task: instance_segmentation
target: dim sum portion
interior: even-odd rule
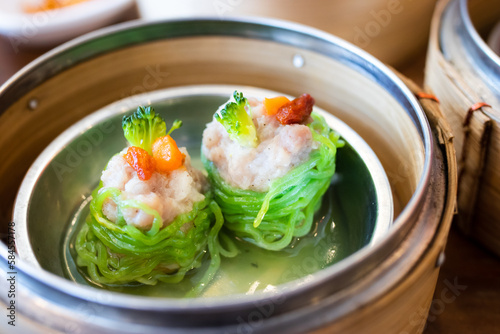
[[[280,250],[288,246],[294,237],[304,236],[311,230],[314,214],[320,206],[322,197],[330,185],[335,168],[336,149],[344,145],[338,134],[329,128],[324,118],[313,111],[314,100],[308,93],[291,101],[285,97],[266,98],[262,101],[252,98],[246,99],[242,93],[234,92],[233,97],[218,109],[213,118],[204,131],[202,146],[202,159],[213,187],[215,199],[221,208],[225,221],[225,226],[237,236],[268,250]]]
[[[85,268],[90,280],[97,284],[112,285],[139,283],[153,285],[160,281],[171,283],[180,282],[190,270],[200,267],[207,251],[210,256],[210,264],[192,293],[196,295],[210,282],[219,267],[221,251],[225,256],[235,256],[234,252],[221,249],[218,239],[218,233],[223,223],[223,219],[220,209],[214,200],[205,176],[191,166],[190,157],[185,147],[179,148],[170,135],[172,131],[181,126],[182,122],[176,120],[168,133],[163,119],[150,107],[144,108],[140,107],[133,115],[124,117],[122,123],[125,136],[131,146],[112,157],[102,174],[99,185],[92,195],[90,214],[76,239],[77,264],[81,269]]]

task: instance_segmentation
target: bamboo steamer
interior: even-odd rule
[[[500,58],[492,52],[481,38],[478,32],[485,37],[500,17],[500,8],[497,1],[478,0],[474,1],[455,1],[443,0],[438,3],[433,20],[426,69],[425,82],[435,93],[440,100],[447,119],[454,133],[459,171],[458,202],[458,225],[464,233],[476,239],[500,256],[500,221],[498,217],[500,212],[498,204],[500,200],[500,171],[497,166],[500,156],[499,124],[500,120],[500,85]]]
[[[408,62],[423,50],[428,40],[430,22],[435,4],[435,0],[422,0],[418,1],[402,0],[352,0],[348,1],[340,0],[254,0],[250,1],[236,0],[218,0],[214,1],[196,0],[179,1],[171,0],[154,0],[138,3],[142,16],[155,19],[201,16],[215,16],[221,19],[233,16],[256,16],[283,19],[312,26],[336,35],[360,47],[385,62],[394,66],[401,65]]]
[[[141,92],[187,85],[212,83],[233,84],[249,84],[294,95],[304,91],[313,91],[318,105],[344,120],[371,144],[386,170],[395,200],[396,221],[392,233],[372,248],[363,249],[338,266],[339,270],[308,287],[292,289],[283,295],[287,303],[270,300],[263,304],[258,300],[240,304],[225,300],[210,300],[199,302],[159,300],[118,296],[114,293],[78,286],[54,274],[18,261],[18,316],[26,331],[45,333],[75,332],[114,333],[118,327],[124,333],[248,333],[300,332],[391,333],[422,333],[431,303],[455,206],[456,188],[456,165],[452,135],[437,103],[421,94],[421,89],[402,76],[403,84],[389,69],[375,70],[383,65],[364,53],[359,57],[356,49],[328,35],[306,27],[271,21],[195,21],[136,23],[108,29],[73,42],[41,58],[5,85],[0,93],[0,133],[0,151],[4,162],[0,167],[0,208],[5,218],[13,204],[14,194],[31,162],[63,130],[86,115],[112,102]],[[6,272],[6,245],[0,244],[2,260],[0,270]],[[403,107],[413,109],[413,119],[401,112]],[[420,138],[430,129],[425,150]],[[149,79],[156,68],[158,77],[155,85]],[[182,36],[181,29],[189,29],[195,36]],[[0,295],[0,306],[7,307],[6,296]],[[428,118],[417,118],[420,107]],[[0,289],[8,289],[6,281],[1,280]],[[328,52],[339,57],[341,61],[331,59]],[[357,71],[344,65],[356,63]],[[422,96],[419,104],[412,94]],[[385,91],[385,85],[395,91]]]

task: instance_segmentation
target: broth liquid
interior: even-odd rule
[[[257,291],[274,291],[281,284],[308,276],[343,259],[355,251],[358,247],[349,244],[348,231],[347,226],[336,225],[331,204],[333,191],[331,186],[323,197],[322,205],[315,216],[315,221],[309,234],[300,238],[295,238],[289,246],[280,251],[271,251],[262,249],[243,240],[234,239],[240,253],[235,258],[227,258],[221,257],[221,265],[215,277],[209,286],[201,293],[200,297],[220,296],[238,294],[252,294]],[[160,282],[153,286],[137,284],[114,286],[96,284],[90,280],[85,271],[77,268],[75,261],[76,255],[74,244],[76,236],[83,225],[89,212],[90,197],[87,197],[76,212],[65,236],[63,251],[63,265],[67,278],[81,284],[91,285],[117,292],[151,297],[182,298],[196,283],[208,264],[209,258],[205,257],[202,267],[190,271],[181,283],[171,284]]]

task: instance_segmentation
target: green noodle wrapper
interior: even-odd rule
[[[78,267],[87,267],[87,272],[92,281],[101,284],[126,284],[134,282],[153,285],[160,281],[170,283],[176,283],[181,281],[189,270],[200,267],[207,247],[211,257],[211,264],[201,280],[192,293],[200,292],[216,273],[220,263],[220,245],[218,239],[218,233],[224,221],[219,206],[213,201],[211,193],[207,193],[204,200],[195,204],[190,212],[177,216],[172,223],[161,230],[162,221],[157,212],[136,201],[123,201],[119,199],[120,191],[115,188],[103,188],[99,187],[93,193],[93,198],[90,204],[90,213],[85,224],[77,236],[75,246],[78,256],[77,261]],[[144,232],[131,225],[127,225],[121,217],[116,224],[107,219],[102,212],[102,204],[108,198],[112,198],[120,209],[131,207],[138,208],[152,215],[156,218],[150,231]],[[180,228],[188,222],[193,222],[193,226],[184,232]]]
[[[265,249],[272,250],[280,250],[288,246],[294,237],[300,237],[306,235],[311,229],[315,212],[319,209],[322,197],[330,185],[332,177],[335,171],[335,161],[337,148],[344,145],[338,134],[330,129],[323,117],[313,112],[311,116],[313,120],[309,125],[314,140],[320,143],[319,148],[312,151],[308,160],[290,171],[284,176],[272,182],[269,191],[264,193],[240,189],[232,186],[222,179],[213,163],[202,155],[202,159],[213,187],[215,199],[222,211],[225,221],[224,226],[237,236]]]
[[[94,190],[90,204],[90,212],[84,225],[76,236],[75,247],[77,255],[76,262],[79,268],[86,271],[87,279],[98,285],[127,285],[135,283],[154,285],[160,281],[167,283],[177,283],[183,280],[188,272],[201,266],[208,257],[210,262],[205,271],[195,277],[201,276],[187,296],[192,297],[199,295],[216,274],[220,264],[220,255],[231,257],[238,253],[228,237],[220,236],[228,249],[224,249],[219,241],[219,232],[223,224],[223,218],[220,208],[214,200],[211,191],[205,192],[203,200],[193,203],[191,211],[179,214],[165,225],[159,212],[147,205],[135,199],[128,199],[120,189],[112,187],[104,187],[102,180],[98,187]],[[122,124],[125,136],[132,145],[142,149],[150,154],[154,141],[162,136],[169,135],[172,131],[181,126],[182,122],[176,120],[168,133],[163,119],[150,107],[139,107],[136,113],[124,117]],[[153,217],[152,225],[147,231],[126,223],[123,212],[131,207]],[[103,212],[103,206],[108,201],[115,202],[117,210],[116,219],[110,220]]]

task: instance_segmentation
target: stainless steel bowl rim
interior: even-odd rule
[[[371,79],[388,89],[398,101],[410,113],[424,145],[424,161],[423,172],[413,195],[394,223],[395,227],[380,242],[369,249],[364,248],[332,267],[340,274],[374,256],[381,249],[392,249],[399,243],[410,228],[411,220],[419,215],[419,209],[428,190],[431,172],[433,152],[431,129],[421,106],[411,92],[398,77],[377,59],[347,42],[324,32],[302,25],[279,20],[259,18],[236,18],[221,20],[217,18],[202,18],[194,20],[173,20],[149,22],[129,22],[97,31],[71,41],[53,50],[31,63],[19,72],[0,88],[0,104],[4,109],[14,101],[2,99],[12,87],[16,88],[17,84],[33,76],[38,77],[39,81],[34,81],[32,85],[36,85],[75,63],[67,63],[65,67],[56,69],[50,67],[41,73],[36,71],[51,59],[87,42],[131,29],[159,25],[182,23],[195,25],[200,22],[207,22],[212,25],[229,24],[281,29],[290,33],[306,35],[319,43],[324,43],[347,52],[358,69],[374,71],[382,76],[376,78],[373,73],[367,72]],[[163,311],[174,310],[188,310],[192,311],[222,308],[253,306],[257,300],[274,298],[272,295],[261,293],[250,296],[244,296],[236,301],[221,297],[181,300],[157,299],[124,295],[107,291],[99,291],[99,296],[94,295],[95,289],[77,285],[53,274],[19,261],[18,269],[47,286],[78,298],[123,308],[159,310]],[[316,273],[314,284],[298,286],[294,283],[289,292],[295,294],[299,294],[320,284],[326,284],[331,277],[328,269]],[[86,54],[81,60],[116,49],[116,44],[91,55]],[[312,50],[327,56],[332,55],[324,49],[313,49]],[[6,245],[0,244],[3,259],[7,253]],[[230,36],[248,37],[247,31],[238,36],[232,30]],[[282,43],[297,46],[289,41],[277,41]],[[33,87],[23,86],[24,91]],[[254,34],[251,37],[264,39]],[[122,45],[131,46],[135,42]],[[286,292],[287,285],[281,290]]]

